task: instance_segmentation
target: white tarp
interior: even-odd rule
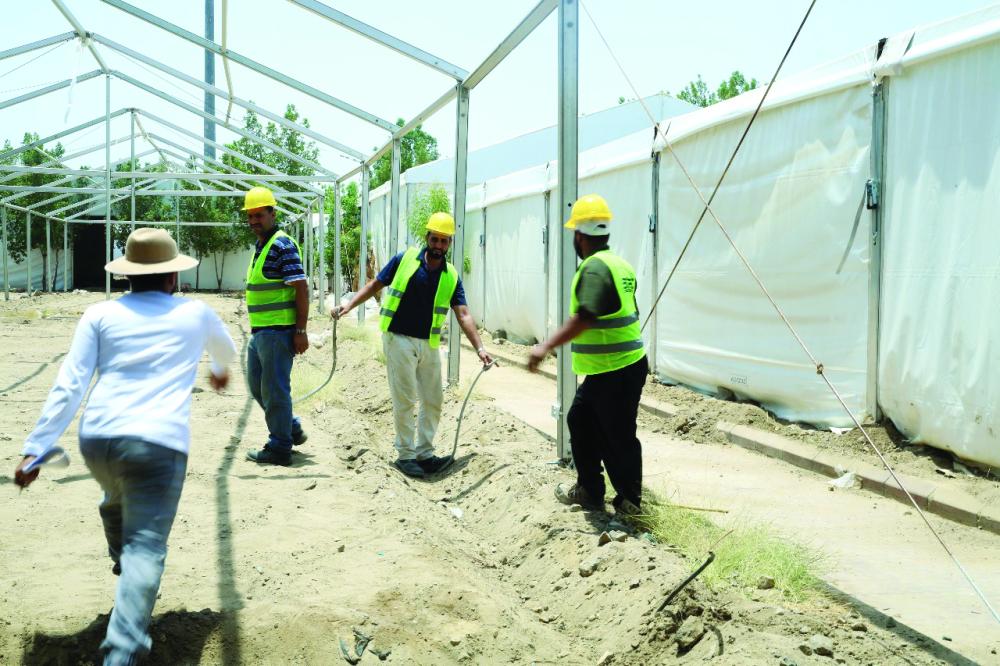
[[[929,58],[920,49],[902,58],[900,75],[888,77],[887,159],[880,350],[879,399],[885,414],[909,437],[991,465],[1000,465],[1000,388],[993,371],[1000,366],[1000,236],[996,213],[1000,195],[1000,93],[994,83],[1000,76],[1000,41],[978,42],[975,47],[957,50],[952,41],[941,37],[933,41],[948,49],[943,57]],[[964,30],[986,30],[989,22],[971,22]],[[1000,16],[1000,8],[993,8],[994,18]]]
[[[825,95],[811,95],[760,114],[712,207],[843,396],[854,415],[864,418],[866,399],[869,213],[858,214],[869,175],[869,148],[871,132],[871,92],[863,83]],[[657,371],[667,378],[707,390],[723,388],[755,400],[784,418],[824,425],[845,426],[851,423],[712,220],[707,215],[658,307]],[[659,282],[665,278],[704,206],[668,152],[661,156]],[[707,198],[747,122],[739,118],[688,134],[673,147]]]
[[[54,246],[51,258],[51,264],[48,269],[50,275],[53,282],[53,291],[60,291],[64,290],[64,273],[68,273],[69,279],[69,288],[72,289],[73,283],[73,269],[72,248],[69,253],[68,261],[64,262],[64,254],[61,249],[61,237],[58,251]],[[38,248],[32,250],[30,259],[31,269],[31,290],[43,290],[45,286],[45,276],[44,253]],[[11,288],[23,290],[28,282],[28,263],[27,259],[18,264],[8,257],[8,281]]]

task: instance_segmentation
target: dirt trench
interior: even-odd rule
[[[611,521],[611,516],[571,510],[554,501],[551,487],[571,474],[545,462],[555,457],[550,442],[479,395],[467,407],[457,464],[442,478],[415,482],[392,470],[392,420],[385,375],[375,340],[341,335],[335,381],[300,410],[310,437],[291,468],[259,468],[243,458],[266,437],[261,411],[249,401],[239,376],[225,396],[214,396],[200,380],[193,411],[194,446],[152,629],[151,664],[330,663],[358,663],[608,664],[711,663],[726,664],[928,664],[941,662],[893,629],[880,628],[832,600],[803,607],[784,602],[779,592],[753,602],[735,590],[708,590],[696,580],[663,614],[653,612],[668,592],[698,564]],[[13,535],[0,550],[0,663],[95,663],[115,588],[95,506],[100,494],[78,459],[63,473],[46,476],[28,491],[0,505],[0,514]],[[40,302],[48,316],[23,317],[8,305],[0,325],[11,344],[0,355],[4,386],[29,378],[0,395],[11,441],[5,442],[3,462],[10,471],[58,367],[51,357],[65,350],[82,302],[52,298]],[[325,375],[330,347],[312,348],[296,367],[294,393],[302,393]],[[225,318],[239,344],[245,342],[242,307],[236,298],[204,297]],[[461,394],[449,391],[437,441],[438,453],[450,449]],[[616,528],[627,533],[623,540],[599,545],[599,534]],[[75,432],[67,432],[62,444],[73,451]]]

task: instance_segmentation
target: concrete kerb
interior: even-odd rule
[[[861,481],[863,488],[908,505],[910,501],[885,469],[856,461],[842,461],[828,453],[779,435],[750,427],[719,421],[715,427],[725,435],[728,441],[742,447],[834,479],[844,470],[852,471]],[[1000,507],[990,506],[971,496],[955,489],[942,487],[930,482],[896,473],[921,509],[955,522],[1000,534]],[[642,409],[660,418],[671,418],[682,412],[678,406],[643,397],[639,404]],[[527,368],[526,360],[499,351],[493,346],[487,349],[493,357],[511,365]],[[555,372],[540,368],[539,374],[555,380]]]

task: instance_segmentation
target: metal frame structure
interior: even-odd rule
[[[334,186],[333,217],[335,245],[334,293],[340,294],[341,185],[361,174],[362,226],[359,281],[367,281],[369,168],[385,153],[391,153],[392,174],[388,236],[394,250],[399,243],[400,151],[402,138],[452,101],[456,100],[456,144],[454,206],[456,229],[453,257],[459,267],[464,265],[465,204],[468,151],[468,115],[472,90],[558,7],[559,127],[559,197],[562,211],[571,206],[577,190],[577,101],[579,18],[578,0],[540,0],[498,46],[471,72],[349,16],[317,0],[287,0],[294,5],[454,80],[447,90],[402,127],[306,83],[121,0],[101,0],[105,4],[206,50],[206,81],[202,81],[146,55],[87,30],[61,0],[52,0],[73,30],[0,52],[0,61],[79,38],[100,68],[0,103],[0,110],[103,75],[105,83],[105,112],[102,116],[0,154],[0,161],[105,123],[105,142],[63,160],[105,149],[104,169],[69,169],[54,167],[60,161],[54,159],[38,167],[0,166],[0,211],[4,249],[3,266],[5,295],[9,298],[6,210],[18,210],[50,222],[94,223],[77,219],[104,202],[107,261],[111,259],[111,203],[130,198],[131,224],[152,224],[135,220],[135,197],[243,196],[238,184],[295,182],[301,191],[274,187],[280,210],[295,221],[308,220],[303,240],[306,265],[323,266],[326,216],[325,184]],[[216,56],[235,63],[388,132],[385,143],[370,155],[215,86],[208,61]],[[230,124],[214,114],[214,100],[218,97],[332,148],[358,165],[340,175]],[[201,136],[140,108],[111,109],[112,78],[128,84],[205,121],[205,136]],[[204,111],[138,79],[108,67],[99,48],[106,48],[201,90],[206,98]],[[313,176],[285,175],[215,141],[209,129],[219,125],[314,172]],[[558,454],[563,461],[570,456],[565,418],[576,385],[567,354],[560,354]],[[569,236],[560,238],[559,269],[560,321],[568,317],[568,288],[577,263]],[[127,113],[131,118],[129,171],[112,171],[125,160],[112,163],[109,150],[126,138],[111,139],[111,121]],[[152,152],[203,168],[205,172],[143,172],[135,169],[135,160]],[[451,315],[448,354],[448,379],[451,384],[459,380],[460,327]],[[197,152],[142,127],[141,116],[200,143]],[[6,185],[19,173],[49,174],[60,178],[40,187]],[[241,172],[216,158],[216,149],[265,172],[261,175]],[[212,189],[165,191],[154,187],[163,180],[209,185]],[[25,208],[13,202],[31,192],[48,192],[58,195]],[[96,195],[84,201],[42,210],[75,194]],[[322,311],[326,272],[319,269],[317,306]],[[136,131],[153,149],[136,154]],[[93,187],[73,186],[74,179],[91,179]],[[112,187],[112,181],[129,180],[129,187]],[[177,226],[205,224],[175,220]],[[316,226],[312,220],[313,205],[318,211]],[[358,308],[359,321],[364,321],[364,308]],[[110,276],[104,288],[110,298]]]

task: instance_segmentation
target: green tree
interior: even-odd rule
[[[39,206],[31,216],[31,239],[30,248],[41,252],[43,262],[48,264],[49,270],[44,283],[50,287],[59,273],[62,248],[63,223],[54,220],[48,223],[52,240],[52,257],[47,254],[45,212],[81,200],[84,195],[70,195],[52,204]],[[24,211],[10,209],[6,210],[9,255],[16,262],[24,262],[29,249],[27,235],[28,214]],[[26,166],[43,166],[57,168],[65,167],[60,158],[65,154],[64,148],[58,143],[51,147],[41,146],[25,151],[14,157],[4,160],[4,164]],[[4,182],[19,186],[41,186],[60,180],[62,176],[34,173],[19,174]],[[16,205],[27,208],[56,197],[54,193],[28,192],[11,202]],[[60,184],[69,186],[82,187],[91,184],[84,177]],[[21,146],[37,141],[40,136],[36,133],[24,133]],[[12,147],[9,141],[4,141],[3,152],[9,151]],[[62,271],[65,275],[65,258],[62,257]],[[31,273],[36,274],[34,265]]]
[[[718,88],[714,91],[710,90],[699,73],[697,80],[691,82],[675,96],[678,98],[700,107],[706,107],[723,100],[729,99],[750,90],[755,89],[758,85],[758,81],[754,78],[747,80],[744,74],[737,70],[732,73],[728,79],[719,84]]]
[[[400,172],[402,173],[413,167],[438,159],[439,155],[436,138],[422,130],[422,126],[418,126],[401,139],[400,152]],[[374,163],[371,169],[370,188],[374,189],[391,179],[391,152],[387,152]],[[405,121],[401,118],[396,121],[397,126],[401,127],[405,125]]]
[[[351,182],[341,188],[341,209],[342,213],[341,228],[341,272],[346,286],[355,291],[359,264],[361,223],[360,194],[357,183]],[[324,262],[329,273],[334,274],[335,225],[334,220],[334,194],[329,187],[326,199],[330,223],[327,227],[326,233]],[[340,294],[334,295],[339,298]]]
[[[717,90],[717,95],[720,100],[726,100],[758,87],[758,80],[752,77],[748,82],[745,77],[741,72],[737,70],[732,73],[729,78],[721,83]]]
[[[451,213],[451,200],[447,191],[441,185],[435,185],[428,190],[417,194],[407,217],[407,225],[411,236],[416,239],[423,239],[426,233],[426,225],[431,215],[437,212]]]

